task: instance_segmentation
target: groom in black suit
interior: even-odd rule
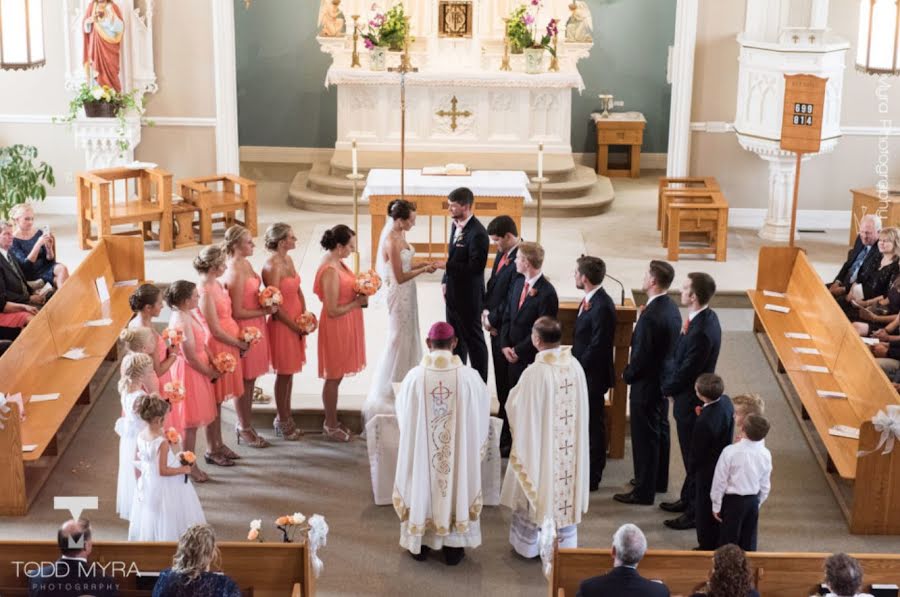
[[[448,210],[453,222],[447,260],[436,265],[446,270],[442,280],[446,306],[446,317],[457,333],[458,343],[454,352],[464,361],[468,359],[470,366],[478,371],[485,383],[488,375],[487,346],[481,324],[482,308],[485,293],[484,276],[489,246],[489,237],[484,227],[473,214],[474,196],[470,189],[463,187],[452,191],[448,198]]]

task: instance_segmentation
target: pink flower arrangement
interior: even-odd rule
[[[254,326],[247,326],[241,330],[241,337],[243,340],[251,345],[257,344],[263,337],[261,330]]]
[[[165,383],[163,387],[163,397],[172,404],[175,404],[185,399],[185,388],[183,382],[176,380],[172,380],[172,381]]]
[[[283,296],[279,289],[273,286],[268,286],[259,293],[259,303],[261,307],[268,308],[281,305],[283,302]]]
[[[184,330],[180,327],[167,327],[161,334],[164,339],[168,342],[170,346],[175,347],[179,346],[184,341]]]

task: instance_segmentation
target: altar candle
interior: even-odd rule
[[[358,174],[358,164],[357,145],[357,141],[354,139],[352,142],[352,173],[354,176]]]
[[[537,173],[537,178],[543,178],[543,151],[544,147],[543,144],[539,144],[538,158]]]

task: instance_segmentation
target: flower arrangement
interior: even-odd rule
[[[95,85],[85,82],[79,88],[69,104],[69,112],[66,116],[59,118],[54,118],[54,122],[59,122],[70,124],[77,119],[79,111],[83,108],[87,117],[114,117],[119,121],[118,136],[118,145],[121,152],[129,150],[129,143],[126,137],[127,129],[126,115],[131,111],[141,117],[145,112],[141,95],[137,89],[127,92],[117,92],[109,86],[102,85]],[[152,126],[152,122],[148,121],[147,124]]]
[[[326,546],[329,527],[323,516],[315,514],[308,519],[300,512],[289,515],[281,516],[274,521],[276,526],[282,533],[283,542],[291,543],[298,532],[305,536],[310,553],[310,558],[314,576],[318,578],[323,568],[323,564],[317,553],[320,547]],[[255,519],[250,521],[249,529],[247,537],[247,541],[263,542],[261,519]]]
[[[221,352],[214,357],[212,364],[218,372],[225,374],[229,374],[234,372],[236,368],[237,362],[236,358],[232,354],[225,352]]]
[[[182,382],[177,380],[171,380],[173,381],[166,382],[163,387],[163,397],[172,404],[180,402],[185,399],[185,388]]]
[[[556,51],[551,43],[558,33],[558,19],[550,19],[542,36],[539,35],[538,16],[542,7],[542,0],[528,0],[528,2],[517,7],[510,13],[507,28],[507,33],[513,53],[519,53],[528,48],[548,50],[555,57]]]
[[[262,308],[267,308],[280,306],[283,302],[283,296],[279,289],[273,286],[268,286],[259,293],[259,303]]]
[[[372,50],[376,47],[388,46],[390,50],[397,51],[401,50],[407,34],[407,25],[404,8],[401,2],[398,1],[384,13],[380,12],[377,2],[372,5],[371,10],[374,14],[367,23],[367,30],[362,35],[366,49]]]
[[[174,427],[169,427],[167,431],[165,432],[165,436],[168,442],[173,445],[180,443],[182,438],[178,432]]]
[[[184,451],[177,454],[178,458],[182,465],[187,466],[192,466],[196,461],[196,457],[194,453],[190,451]],[[185,473],[184,478],[184,483],[187,483],[189,475]]]
[[[373,270],[357,274],[353,289],[358,295],[372,296],[378,292],[382,285],[382,281],[379,275]]]
[[[167,327],[162,333],[162,337],[173,347],[177,347],[184,341],[184,330],[180,327]]]
[[[297,317],[296,322],[297,326],[306,334],[310,334],[317,330],[318,324],[316,315],[306,310],[304,313]]]
[[[262,523],[261,519],[255,519],[250,522],[250,529],[248,533],[247,539],[250,541],[254,541],[263,542],[261,531],[261,527]]]
[[[261,340],[263,336],[261,330],[254,326],[248,326],[241,329],[241,337],[244,342],[246,342],[252,346],[256,344]]]

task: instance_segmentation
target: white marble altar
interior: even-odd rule
[[[505,197],[523,197],[525,202],[533,201],[528,188],[529,181],[526,173],[519,171],[492,171],[486,170],[474,171],[468,176],[430,176],[422,175],[421,171],[406,169],[405,174],[405,190],[408,195],[433,195],[446,196],[456,188],[463,186],[471,189],[476,196]],[[366,185],[361,200],[366,201],[373,195],[385,195],[400,194],[400,171],[389,169],[371,169],[367,176]]]

